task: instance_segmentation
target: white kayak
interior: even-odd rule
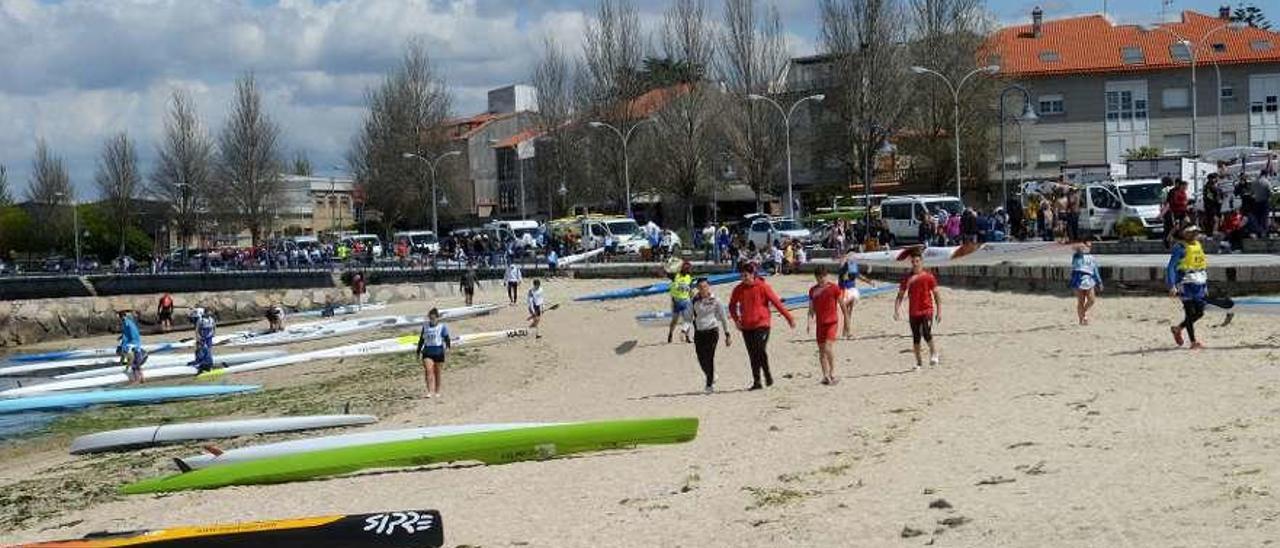
[[[361,306],[352,304],[335,306],[334,311],[334,316],[349,315],[353,315],[361,312],[382,310],[388,307],[388,303],[368,303]],[[290,318],[317,317],[323,317],[323,308],[290,313],[285,317]]]
[[[381,316],[368,318],[309,323],[292,326],[280,332],[248,338],[230,343],[231,346],[266,346],[287,344],[345,336],[365,332],[399,328],[418,325],[426,321],[426,315],[401,315],[399,316]],[[503,307],[495,304],[483,304],[469,306],[441,309],[439,311],[443,320],[456,320],[491,313]]]
[[[182,470],[200,469],[213,466],[244,462],[324,450],[400,441],[502,430],[556,425],[561,423],[501,423],[487,424],[443,426],[364,432],[341,435],[318,437],[251,446],[224,451],[216,455],[208,453],[174,460]]]
[[[70,454],[82,454],[145,447],[175,442],[235,437],[248,435],[362,425],[377,422],[377,417],[370,415],[317,415],[313,416],[284,417],[191,423],[166,424],[106,431],[80,436],[72,441]]]
[[[269,351],[255,351],[221,355],[215,354],[215,363],[223,365],[235,365],[268,359],[282,356],[288,353],[282,350],[271,350]],[[142,365],[143,372],[147,372],[171,366],[186,365],[194,359],[192,355],[182,355],[151,357]],[[54,376],[54,380],[65,380],[89,378],[120,373],[123,368],[118,365],[75,372]]]
[[[83,352],[89,355],[66,359],[61,359],[54,361],[43,361],[0,367],[0,376],[32,376],[41,372],[90,367],[98,367],[118,364],[119,360],[114,347],[109,349],[96,349]],[[143,345],[144,350],[150,354],[181,349],[193,349],[195,345],[195,339],[187,339],[181,341]],[[232,340],[247,336],[246,331],[214,337],[214,345],[220,345]],[[166,359],[174,356],[162,356]]]
[[[323,359],[338,359],[342,358],[412,352],[416,350],[418,334],[411,334],[397,337],[340,346],[332,348],[300,353],[218,369],[201,374],[198,378],[205,379],[217,378],[227,375],[255,371]],[[526,329],[514,329],[509,330],[456,335],[452,340],[452,346],[472,346],[497,342],[510,339],[527,337],[530,332]]]
[[[1055,242],[991,242],[982,244],[955,246],[933,246],[929,247],[911,246],[891,250],[849,254],[856,263],[885,264],[892,264],[908,260],[912,253],[917,251],[921,253],[924,265],[941,265],[963,260],[970,261],[985,260],[1008,260],[1031,255],[1051,255],[1055,254],[1070,255],[1073,251],[1072,245]]]
[[[80,390],[127,384],[130,380],[120,367],[113,367],[111,371],[93,377],[58,380],[29,385],[0,391],[0,398],[76,390]],[[165,379],[193,377],[197,374],[194,367],[183,364],[149,369],[144,368],[144,381],[147,382]],[[215,367],[235,367],[235,364],[256,363],[264,360],[244,362],[241,358],[232,359],[237,355],[222,357],[215,355],[214,360]],[[243,356],[251,353],[245,353],[238,356]],[[277,355],[282,353],[272,352]]]
[[[603,253],[605,249],[603,247],[577,254],[575,254],[566,256],[557,260],[557,266],[562,268],[576,263],[586,261]]]

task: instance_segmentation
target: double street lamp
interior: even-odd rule
[[[1198,40],[1193,41],[1182,36],[1167,26],[1155,25],[1144,26],[1143,29],[1148,31],[1157,30],[1164,31],[1177,39],[1179,44],[1187,49],[1191,73],[1190,86],[1190,99],[1192,114],[1191,125],[1190,154],[1198,154],[1198,124],[1197,75],[1196,77],[1197,55],[1196,50],[1212,35],[1224,29],[1239,30],[1247,26],[1243,21],[1231,21],[1219,25],[1207,31]],[[1216,58],[1211,56],[1215,71],[1217,87],[1215,93],[1217,107],[1216,112],[1216,119],[1217,143],[1221,147],[1222,133],[1222,98],[1221,93],[1222,87],[1221,74]]]
[[[784,124],[787,183],[787,206],[786,211],[788,217],[795,218],[795,204],[793,191],[792,165],[790,135],[790,120],[797,107],[803,102],[811,100],[820,102],[825,99],[825,94],[816,94],[804,97],[795,101],[788,109],[784,109],[782,105],[773,99],[764,95],[756,94],[750,94],[746,97],[752,101],[765,101],[774,106],[783,117]]]
[[[416,158],[427,165],[431,174],[431,197],[432,231],[439,238],[438,221],[438,215],[436,193],[438,185],[437,180],[437,166],[441,160],[449,157],[461,155],[461,151],[457,150],[443,153],[430,160],[416,153],[408,152],[401,153],[404,159]],[[444,204],[447,205],[447,198]]]
[[[598,129],[606,128],[613,131],[621,140],[624,166],[624,186],[626,206],[626,217],[634,219],[632,208],[632,199],[629,175],[629,164],[627,151],[628,145],[633,133],[637,128],[646,123],[656,123],[656,119],[652,118],[647,118],[634,124],[624,133],[616,127],[607,123],[598,121],[588,122],[590,127]]]
[[[950,78],[937,71],[921,66],[913,66],[909,69],[916,74],[930,74],[936,76],[944,81],[952,93],[954,121],[953,129],[954,137],[955,172],[956,184],[956,197],[962,199],[961,180],[960,131],[960,92],[967,81],[973,76],[981,73],[994,74],[1000,70],[999,65],[990,65],[977,68],[964,75],[957,84],[953,84]]]

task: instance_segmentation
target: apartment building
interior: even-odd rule
[[[1177,22],[1146,26],[1118,24],[1102,14],[1046,20],[1040,7],[1033,10],[1031,24],[1002,28],[989,39],[986,62],[1001,66],[1000,76],[1029,90],[1038,118],[1038,122],[1018,128],[1006,127],[1005,167],[1026,177],[1054,177],[1063,165],[1121,163],[1132,153],[1149,147],[1166,156],[1187,156],[1219,147],[1243,145],[1280,149],[1280,34],[1231,22],[1229,9],[1225,7],[1215,16],[1185,10]],[[1009,93],[1006,112],[1022,113],[1021,93]]]

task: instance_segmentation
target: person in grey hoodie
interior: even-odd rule
[[[696,293],[691,302],[694,330],[694,339],[696,354],[705,378],[704,392],[710,395],[714,390],[714,362],[717,344],[722,330],[726,347],[730,346],[730,332],[728,328],[725,308],[711,291],[710,284],[706,278],[699,278],[696,282]]]

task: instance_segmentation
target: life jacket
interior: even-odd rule
[[[669,289],[669,292],[673,300],[681,301],[690,299],[693,279],[693,275],[680,273],[675,275]]]
[[[1202,271],[1207,270],[1207,258],[1199,241],[1184,243],[1184,255],[1178,265],[1178,270],[1183,272]]]

